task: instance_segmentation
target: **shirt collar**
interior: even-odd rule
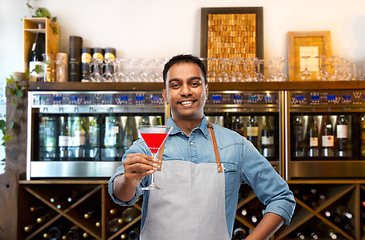
[[[193,131],[196,129],[198,129],[202,132],[205,137],[205,138],[209,138],[210,134],[209,133],[207,121],[205,114],[201,122]],[[180,134],[184,132],[176,125],[176,124],[172,118],[173,117],[169,117],[166,125],[169,126],[173,127],[172,131],[171,131],[170,135],[174,135],[180,133]]]

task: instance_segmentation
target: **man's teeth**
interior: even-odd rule
[[[184,105],[188,104],[192,104],[194,102],[192,101],[185,101],[183,102],[180,103]]]

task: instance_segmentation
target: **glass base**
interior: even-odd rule
[[[153,183],[148,186],[144,188],[142,188],[140,189],[146,191],[151,190],[161,190],[163,189],[159,187]]]

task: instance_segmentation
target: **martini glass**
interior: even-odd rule
[[[161,146],[165,141],[173,128],[172,127],[160,125],[154,126],[141,125],[138,130],[141,135],[141,136],[149,148],[151,152],[153,157],[157,158],[157,153],[159,150]],[[151,184],[145,188],[141,188],[141,190],[155,190],[162,189],[155,185],[154,180],[155,173],[153,173],[151,177]]]

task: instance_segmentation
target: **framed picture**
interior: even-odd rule
[[[201,57],[211,59],[240,59],[256,58],[263,59],[264,55],[263,42],[263,7],[239,7],[235,8],[201,8]],[[211,61],[207,60],[207,72],[211,71],[214,69],[218,71],[222,64],[217,61]]]
[[[289,81],[296,81],[300,80],[299,75],[302,72],[306,69],[314,74],[325,64],[317,57],[323,55],[330,59],[332,52],[331,54],[330,31],[309,31],[307,32],[288,32],[288,55],[289,77]]]

